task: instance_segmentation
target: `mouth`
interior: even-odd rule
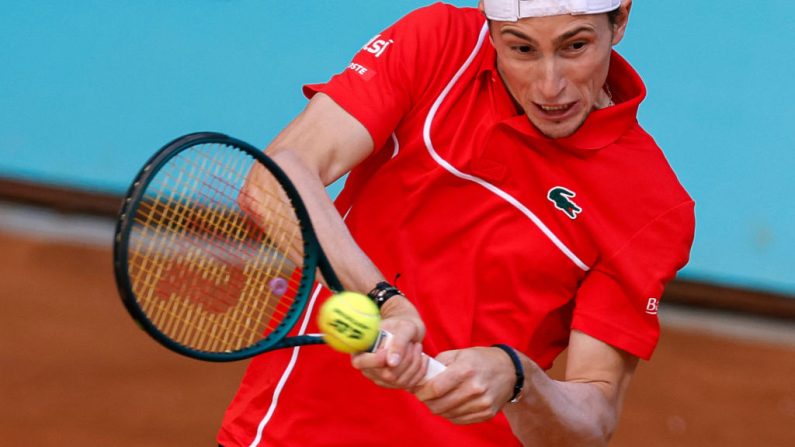
[[[560,104],[544,104],[534,103],[541,116],[545,117],[549,119],[560,119],[566,116],[574,107],[577,103],[577,101],[572,102]]]

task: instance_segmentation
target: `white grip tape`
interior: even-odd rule
[[[445,370],[446,366],[442,363],[424,353],[423,356],[427,361],[427,367],[424,379],[429,380]],[[392,334],[382,328],[373,346],[370,350],[370,352],[374,352],[380,348],[385,347],[392,335]]]
[[[427,368],[425,376],[425,379],[428,380],[434,377],[446,369],[445,365],[434,358],[430,357],[425,354],[422,355],[428,358],[427,364]]]

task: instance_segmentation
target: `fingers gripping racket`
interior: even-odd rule
[[[149,160],[134,180],[124,201],[117,224],[114,245],[114,269],[119,292],[128,311],[147,333],[167,348],[187,356],[207,361],[227,361],[238,360],[276,349],[324,343],[320,335],[287,336],[306,307],[318,268],[331,291],[340,292],[343,288],[321,248],[304,205],[296,189],[283,171],[261,151],[242,141],[217,133],[194,133],[179,138],[166,145]],[[428,378],[445,369],[441,363],[429,357]],[[389,335],[383,331],[380,340]]]

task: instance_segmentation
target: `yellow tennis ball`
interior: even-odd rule
[[[378,335],[380,323],[380,314],[377,305],[367,296],[353,292],[345,291],[331,297],[321,306],[318,317],[318,325],[323,334],[323,338],[326,343],[337,351],[351,353],[364,351],[372,346]]]

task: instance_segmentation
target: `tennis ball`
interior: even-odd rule
[[[380,323],[380,314],[377,305],[367,296],[353,292],[346,291],[332,296],[321,306],[318,317],[318,325],[323,334],[324,341],[335,350],[348,353],[360,352],[365,351],[372,346],[378,335]]]

